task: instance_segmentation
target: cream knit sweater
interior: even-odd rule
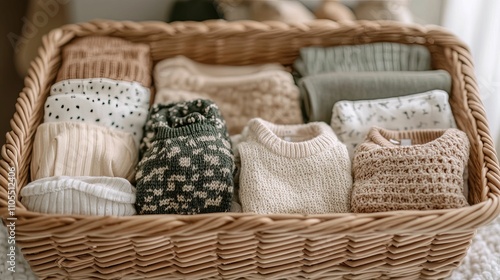
[[[376,212],[400,210],[421,210],[455,208],[469,205],[462,192],[463,175],[469,154],[469,142],[465,133],[457,129],[431,130],[393,131],[375,127],[370,130],[365,142],[359,145],[356,150],[353,165],[354,181],[351,204],[353,212]],[[408,146],[393,144],[390,139],[398,141],[402,139],[410,139],[412,143]]]
[[[84,123],[72,122],[51,122],[41,124],[37,129],[34,139],[31,166],[31,180],[55,176],[94,176],[121,177],[133,182],[135,177],[135,168],[138,158],[138,154],[134,139],[130,133],[112,129],[102,126]]]
[[[303,214],[340,213],[349,212],[349,202],[352,183],[351,172],[351,166],[345,145],[338,141],[337,137],[326,123],[318,122],[299,125],[278,125],[256,118],[249,122],[244,141],[238,147],[241,160],[240,187],[240,196],[243,212],[254,212],[260,214],[290,214],[294,213]]]

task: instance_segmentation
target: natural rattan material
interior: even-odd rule
[[[302,277],[320,279],[439,279],[448,276],[464,257],[476,229],[494,219],[500,213],[500,171],[474,74],[471,57],[467,47],[444,29],[386,22],[353,22],[342,24],[329,21],[315,21],[308,24],[289,25],[277,22],[231,22],[216,21],[201,23],[189,22],[168,24],[156,22],[127,22],[98,21],[65,26],[50,33],[45,37],[38,57],[33,63],[17,103],[11,131],[1,152],[0,171],[0,213],[4,219],[8,217],[8,169],[16,167],[17,191],[29,182],[29,169],[34,133],[43,118],[43,106],[61,63],[61,48],[77,36],[108,35],[150,45],[153,62],[182,54],[202,63],[245,65],[274,62],[290,65],[298,55],[300,47],[315,45],[329,46],[387,41],[423,45],[431,52],[433,68],[447,70],[452,77],[451,105],[459,128],[467,133],[471,146],[469,169],[470,202],[473,206],[447,210],[389,212],[368,214],[280,215],[262,215],[227,213],[195,215],[191,216],[157,215],[122,217],[107,217],[48,215],[30,212],[16,199],[16,245],[20,247],[33,270],[40,278],[103,279],[125,278],[130,279],[158,278],[231,279],[242,277],[250,279],[275,278],[298,279]]]

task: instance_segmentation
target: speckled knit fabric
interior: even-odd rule
[[[155,138],[155,127],[160,126],[173,126],[178,119],[179,114],[185,114],[186,111],[177,109],[184,104],[197,104],[192,101],[187,102],[175,102],[167,104],[160,104],[162,103],[153,104],[150,109],[148,115],[144,128],[144,135],[140,147],[140,159],[151,146]],[[225,135],[229,140],[229,136],[224,118],[221,116],[217,105],[210,101],[203,100],[203,104],[209,104],[206,110],[215,110],[219,113],[209,115],[205,114],[204,117],[209,119],[211,123]]]
[[[300,96],[298,87],[294,84],[293,77],[280,66],[273,64],[268,65],[236,66],[208,65],[197,63],[184,57],[175,57],[175,58],[163,60],[156,65],[154,70],[156,91],[155,103],[167,103],[191,100],[199,98],[213,100],[220,109],[227,123],[229,134],[238,134],[251,118],[259,117],[275,123],[286,124],[295,124],[304,123],[300,106]]]
[[[136,81],[147,87],[151,86],[151,77],[152,61],[150,57],[150,49],[148,45],[140,43],[135,43],[115,37],[97,36],[89,36],[76,39],[71,42],[62,48],[62,64],[57,75],[56,82],[71,79],[98,78],[107,78],[128,81]]]
[[[342,213],[349,212],[350,194],[352,185],[351,170],[351,165],[345,145],[340,142],[327,124],[322,122],[318,122],[299,125],[278,125],[267,122],[261,119],[252,119],[248,125],[248,132],[238,148],[241,161],[241,171],[239,181],[239,191],[243,212],[252,212],[260,214],[303,214]]]
[[[469,152],[469,142],[465,133],[457,129],[431,130],[392,131],[374,127],[370,131],[365,142],[359,145],[356,150],[352,168],[354,177],[351,205],[352,212],[364,213],[402,210],[422,210],[455,208],[467,206],[467,201],[462,192],[464,169],[468,160]],[[393,140],[400,141],[404,139],[410,139],[412,143],[408,146],[393,144]]]
[[[226,212],[230,210],[233,191],[233,182],[234,160],[230,141],[225,129],[224,120],[215,104],[207,100],[197,100],[161,106],[158,112],[150,115],[157,120],[153,124],[154,132],[153,141],[136,168],[137,192],[136,209],[139,214],[193,214],[217,212]]]

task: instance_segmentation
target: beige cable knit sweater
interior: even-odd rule
[[[353,164],[354,183],[353,187],[351,205],[353,212],[378,212],[398,210],[422,210],[456,208],[469,205],[462,192],[464,169],[468,160],[469,152],[469,142],[465,133],[457,129],[393,131],[375,127],[370,130],[364,143],[360,144],[356,149]],[[408,146],[393,144],[393,140],[398,141],[402,139],[410,139],[412,143]]]
[[[294,83],[292,75],[284,70],[283,66],[276,64],[269,64],[242,66],[211,65],[198,63],[182,56],[162,60],[155,66],[154,75],[156,90],[155,103],[167,103],[194,100],[199,98],[212,100],[216,103],[225,119],[231,135],[240,133],[250,119],[258,117],[274,123],[285,124],[297,124],[304,123],[300,106],[300,96],[298,88]]]
[[[278,125],[259,119],[252,119],[248,124],[247,135],[238,148],[241,160],[240,187],[240,196],[243,212],[254,212],[260,214],[303,214],[342,213],[349,212],[349,203],[352,184],[351,165],[345,145],[341,143],[331,129],[326,123],[318,122],[300,125]]]

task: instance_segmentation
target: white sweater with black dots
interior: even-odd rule
[[[136,82],[130,82],[101,78],[93,79],[73,79],[60,81],[51,87],[50,95],[47,99],[45,105],[44,122],[82,122],[104,126],[113,129],[124,131],[132,134],[138,148],[143,132],[143,127],[147,119],[150,97],[150,93],[149,89]]]

